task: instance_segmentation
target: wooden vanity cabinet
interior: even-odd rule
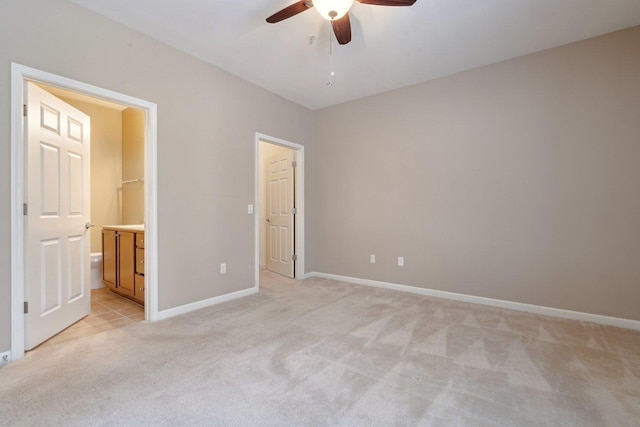
[[[114,292],[144,304],[144,249],[138,248],[138,241],[143,240],[144,233],[114,229],[103,229],[102,236],[103,262],[103,283]]]

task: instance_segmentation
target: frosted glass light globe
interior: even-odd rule
[[[347,13],[353,4],[355,0],[314,0],[313,3],[314,6],[318,12],[323,18],[331,21],[340,19]]]

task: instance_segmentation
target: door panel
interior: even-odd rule
[[[25,298],[29,305],[29,313],[25,315],[25,349],[29,350],[90,313],[90,249],[89,234],[83,225],[90,220],[89,189],[90,121],[88,116],[33,84],[27,83],[27,123],[25,195],[29,210],[25,223],[25,243],[26,275]]]
[[[41,201],[40,206],[40,211],[41,217],[60,217],[60,201],[61,197],[60,180],[60,165],[61,161],[60,157],[59,148],[40,141],[41,172],[40,177],[41,182],[40,197]]]
[[[84,244],[84,235],[70,236],[67,241],[68,253],[68,302],[72,302],[78,298],[82,298],[84,294],[83,284],[85,257],[83,250]]]
[[[134,278],[135,272],[135,234],[131,232],[118,231],[118,265],[119,267],[118,290],[131,296],[134,295],[135,282]]]
[[[47,105],[44,99],[40,104],[40,125],[42,129],[46,129],[60,135],[60,112],[54,108]]]
[[[67,134],[68,138],[82,144],[83,142],[83,123],[72,118],[68,116],[67,121],[67,128],[68,132]]]
[[[288,242],[288,233],[289,229],[285,226],[281,226],[278,230],[280,234],[278,239],[278,243],[280,251],[279,261],[282,263],[286,263],[290,261],[288,257],[290,250]]]
[[[111,288],[115,288],[117,279],[117,260],[116,256],[117,248],[117,233],[112,230],[102,230],[102,245],[103,261],[102,265],[103,271],[103,284]]]
[[[61,278],[62,274],[61,257],[61,245],[60,239],[41,240],[41,251],[40,280],[38,288],[40,295],[40,315],[46,315],[60,308],[61,306],[62,285]]]
[[[294,247],[294,217],[293,213],[294,203],[294,173],[293,162],[295,158],[295,151],[286,149],[268,159],[267,180],[267,210],[269,225],[268,229],[267,268],[271,271],[293,278],[294,274],[294,262],[292,258]]]
[[[68,216],[82,216],[84,212],[82,212],[84,204],[83,197],[84,199],[83,188],[83,160],[82,155],[70,152],[68,154],[69,177],[68,184],[68,198],[69,202],[68,211]]]

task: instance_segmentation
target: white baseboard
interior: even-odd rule
[[[305,274],[305,278],[317,277],[359,285],[369,286],[417,294],[427,296],[483,305],[561,318],[595,323],[640,331],[640,321],[606,316],[549,307],[489,298],[457,293],[416,287],[373,280],[337,275],[319,272],[310,272]]]
[[[238,291],[204,300],[191,303],[165,310],[159,311],[157,320],[161,320],[173,317],[194,311],[203,308],[215,305],[251,295],[256,293],[259,291],[255,286],[244,290]]]

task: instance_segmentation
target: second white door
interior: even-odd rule
[[[295,222],[294,218],[295,198],[295,152],[291,150],[285,150],[267,159],[267,188],[266,192],[267,206],[267,269],[285,276],[293,278],[295,265],[293,258],[295,245]]]

